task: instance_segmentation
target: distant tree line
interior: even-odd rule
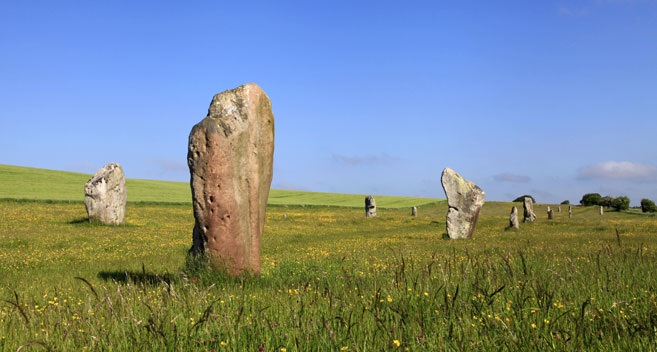
[[[584,195],[582,199],[580,200],[580,204],[584,206],[594,206],[594,205],[613,208],[618,211],[628,210],[630,206],[630,199],[625,196],[616,197],[616,198],[609,196],[602,197],[599,193],[589,193]]]
[[[657,206],[656,206],[654,201],[647,199],[642,199],[641,202],[641,206],[642,212],[646,213],[647,212],[657,212]]]
[[[525,195],[518,197],[512,202],[524,202],[524,198],[527,197],[531,198],[533,203],[536,203],[536,201],[533,196],[529,195]]]

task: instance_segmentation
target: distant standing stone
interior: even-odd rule
[[[96,172],[94,176],[84,186],[85,194],[84,202],[88,215],[89,221],[99,221],[106,224],[121,224],[124,222],[127,196],[126,182],[124,173],[122,167],[117,163],[111,163],[107,164],[102,168]]]
[[[600,206],[600,215],[604,215],[604,210],[603,206]]]
[[[417,207],[413,206],[415,207],[412,207],[412,214],[410,215],[414,216],[417,216]]]
[[[283,214],[283,219],[287,219],[288,218],[287,214]]]
[[[529,197],[524,197],[523,205],[524,213],[524,217],[523,222],[534,222],[536,219],[536,215],[534,214],[533,207],[533,202],[531,198]]]
[[[509,228],[519,229],[519,226],[518,211],[516,206],[513,206],[511,211],[510,218]]]
[[[560,214],[561,210],[561,206],[558,206],[557,210]]]
[[[376,205],[375,200],[373,196],[370,195],[365,198],[365,213],[366,217],[376,217]]]
[[[446,225],[448,236],[452,239],[471,238],[474,232],[480,211],[485,202],[485,192],[479,187],[473,183],[463,178],[453,170],[449,168],[445,168],[441,176],[442,185],[448,200],[448,208]]]
[[[247,271],[258,274],[260,270],[261,239],[266,217],[266,207],[273,171],[274,131],[274,119],[269,98],[259,86],[251,83],[214,95],[206,117],[192,128],[189,136],[188,155],[195,222],[193,233],[193,244],[189,252],[194,256],[205,255],[213,266],[224,267],[231,275]]]
[[[569,212],[568,210],[569,214],[569,219],[572,218],[572,206],[569,205]]]
[[[550,207],[549,205],[547,208],[548,221],[549,220],[553,220],[554,218],[554,212]]]

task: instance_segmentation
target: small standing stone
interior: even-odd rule
[[[518,211],[516,206],[513,206],[510,215],[510,219],[509,228],[518,229],[519,227]]]
[[[287,214],[283,214],[283,219],[287,219],[288,218]]]
[[[604,210],[603,206],[600,206],[600,215],[604,215]]]
[[[561,210],[561,206],[558,206],[557,210],[560,214]]]
[[[108,163],[104,167],[97,171],[93,177],[84,186],[85,194],[84,202],[88,215],[89,221],[99,221],[106,224],[116,225],[124,222],[127,197],[126,182],[124,173],[122,167],[117,163]]]
[[[417,216],[417,207],[413,206],[415,207],[412,207],[412,214],[410,215],[414,216]]]
[[[370,195],[365,198],[365,213],[366,217],[376,217],[376,205],[374,197]]]
[[[569,219],[572,218],[572,206],[569,205],[569,212],[568,210],[569,214]]]
[[[524,217],[523,222],[533,222],[536,220],[536,216],[533,211],[533,202],[531,198],[529,197],[524,197],[523,205],[524,213]]]
[[[548,221],[549,220],[553,220],[554,218],[554,212],[550,207],[549,205],[547,208]]]
[[[473,183],[463,178],[453,170],[449,168],[445,168],[442,174],[441,181],[444,190],[448,201],[448,209],[446,222],[447,232],[448,236],[452,239],[472,238],[480,211],[485,202],[485,194],[483,190]]]

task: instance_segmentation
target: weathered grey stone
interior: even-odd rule
[[[365,213],[366,217],[376,217],[376,203],[374,198],[371,194],[365,198]]]
[[[600,206],[600,212],[599,210],[600,214],[600,215],[604,215],[604,210],[603,206]]]
[[[124,173],[122,167],[117,163],[108,163],[104,167],[97,171],[93,177],[86,183],[84,188],[85,194],[84,202],[88,215],[89,221],[99,221],[106,224],[121,224],[124,222],[127,196],[126,182]]]
[[[412,207],[412,214],[410,215],[414,216],[417,216],[417,207],[413,206],[415,207]]]
[[[260,270],[261,239],[266,217],[266,207],[273,171],[274,131],[274,119],[269,98],[256,84],[251,83],[215,95],[210,105],[207,116],[192,128],[189,136],[188,155],[195,222],[193,233],[193,244],[190,250],[191,255],[203,254],[213,265],[223,267],[232,275],[247,271],[257,274]]]
[[[554,218],[554,212],[550,207],[549,205],[547,208],[547,212],[548,220],[553,220]]]
[[[561,210],[561,206],[558,206],[557,210],[560,214]]]
[[[473,235],[480,211],[485,201],[485,194],[483,190],[473,183],[463,178],[453,170],[449,168],[445,168],[441,176],[442,185],[448,200],[447,224],[446,224],[448,236],[453,239],[469,238]]]
[[[569,212],[568,210],[569,214],[569,219],[572,218],[572,206],[569,205]]]
[[[523,205],[524,213],[524,217],[523,222],[533,222],[536,220],[536,216],[533,210],[533,202],[531,198],[529,197],[524,197]]]
[[[510,228],[518,229],[519,227],[518,211],[516,206],[513,206],[510,214],[509,227]]]

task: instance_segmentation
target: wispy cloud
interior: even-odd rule
[[[70,171],[86,173],[90,173],[94,174],[100,167],[94,166],[92,163],[88,162],[80,162],[82,163],[67,164],[65,168],[65,170],[70,170]]]
[[[308,189],[302,186],[285,182],[279,182],[272,186],[272,188],[279,189],[290,190],[303,191],[307,191]]]
[[[495,175],[494,174],[493,179],[498,182],[502,182],[523,183],[527,183],[532,179],[528,176],[511,174],[509,173],[503,173],[501,174]]]
[[[588,166],[583,167],[578,170],[578,175],[580,179],[606,179],[629,180],[653,180],[657,179],[657,167],[647,164],[636,163],[628,161],[607,161]]]
[[[188,167],[186,163],[178,160],[166,159],[155,159],[155,162],[162,171],[163,172],[174,172],[187,171]]]
[[[332,154],[332,160],[339,163],[355,166],[368,164],[370,165],[374,164],[385,165],[390,164],[394,162],[399,160],[399,158],[384,154],[378,155],[356,156],[348,156],[336,154]]]

